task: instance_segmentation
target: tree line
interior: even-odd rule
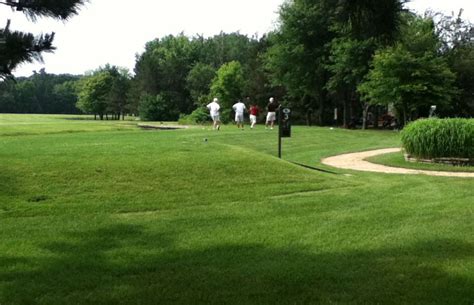
[[[293,108],[296,119],[309,123],[351,126],[355,121],[364,127],[388,110],[396,116],[400,124],[429,114],[431,106],[435,105],[439,116],[473,117],[474,111],[474,27],[461,16],[447,16],[432,11],[420,16],[406,11],[401,0],[370,0],[348,1],[324,0],[295,0],[284,2],[279,11],[280,20],[277,29],[261,37],[243,35],[239,33],[221,33],[212,37],[171,35],[148,42],[143,53],[137,55],[133,74],[122,68],[108,65],[81,76],[50,75],[43,71],[12,83],[4,81],[0,85],[0,112],[76,113],[79,108],[82,112],[95,114],[102,119],[106,117],[119,118],[131,113],[147,120],[182,120],[201,121],[207,119],[204,107],[214,96],[218,97],[227,111],[222,114],[224,119],[230,118],[230,106],[238,99],[248,96],[264,107],[269,96],[274,96],[281,102]]]

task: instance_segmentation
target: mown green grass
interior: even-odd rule
[[[380,155],[368,158],[365,160],[375,163],[389,166],[405,168],[425,170],[440,171],[466,172],[474,172],[474,166],[455,166],[447,164],[435,164],[416,162],[410,162],[406,161],[402,152],[398,152],[396,153],[392,153]]]
[[[137,124],[133,117],[127,117],[127,120],[102,120],[94,120],[94,116],[86,115],[37,115],[15,114],[0,114],[0,136],[40,135],[41,134],[64,133],[73,133],[91,131],[131,130],[135,128]]]
[[[390,132],[367,132],[320,128],[293,127],[293,137],[283,141],[283,161],[276,158],[276,130],[238,130],[226,125],[220,133],[202,129],[166,131],[115,130],[114,122],[109,122],[111,130],[104,132],[105,122],[90,122],[89,132],[57,133],[56,130],[70,130],[71,121],[61,119],[57,127],[39,134],[26,130],[24,136],[0,135],[0,304],[398,304],[470,304],[474,298],[472,290],[474,282],[474,249],[472,213],[473,179],[375,174],[337,170],[319,165],[320,157],[344,152],[399,146],[398,134]],[[288,160],[331,170],[338,174],[310,170],[292,164]]]

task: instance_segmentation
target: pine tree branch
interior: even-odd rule
[[[35,20],[39,17],[49,17],[57,19],[66,20],[73,16],[78,14],[81,6],[85,5],[89,0],[8,0],[0,1],[0,4],[7,5],[14,8],[18,11],[22,11],[26,16],[32,20]]]
[[[44,52],[52,52],[56,49],[52,44],[54,37],[54,33],[41,35],[35,37],[33,34],[16,31],[9,31],[9,22],[8,20],[7,25],[4,29],[0,29],[0,79],[10,78],[13,70],[19,65],[24,62],[43,61],[42,54]]]

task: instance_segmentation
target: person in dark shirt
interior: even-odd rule
[[[266,130],[269,126],[271,130],[272,128],[273,130],[275,119],[276,121],[276,111],[279,109],[280,105],[280,104],[275,101],[273,97],[271,97],[267,106],[267,110],[266,125]]]

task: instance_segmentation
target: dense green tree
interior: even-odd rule
[[[216,97],[220,100],[220,104],[222,108],[230,108],[237,100],[242,98],[244,81],[244,76],[241,64],[237,61],[233,61],[228,63],[221,66],[217,72],[216,76],[213,80],[211,86],[211,96]]]
[[[58,106],[53,113],[70,114],[78,113],[80,109],[77,109],[76,104],[78,99],[77,86],[77,81],[67,81],[62,83],[54,85],[52,93],[53,95],[53,99]]]
[[[344,106],[355,97],[355,87],[367,71],[370,64],[370,60],[378,43],[383,44],[389,43],[395,39],[400,23],[399,15],[404,1],[398,0],[371,0],[355,1],[321,0],[317,1],[309,0],[294,0],[285,2],[280,11],[280,27],[270,37],[271,46],[266,57],[265,65],[274,84],[284,86],[293,106],[309,113],[313,109],[317,109],[318,123],[324,123],[324,114],[329,112],[327,108],[330,104],[329,93],[336,99],[344,99]]]
[[[77,113],[78,111],[75,105],[77,99],[77,95],[73,85],[80,77],[64,74],[58,75],[47,73],[43,68],[41,70],[26,78],[19,78],[14,82],[2,82],[3,86],[0,86],[0,94],[8,97],[8,103],[2,99],[0,106],[0,112],[25,113],[44,113],[48,114],[59,113]],[[71,82],[70,86],[62,85]]]
[[[456,49],[451,52],[448,57],[448,62],[450,69],[456,74],[456,85],[460,90],[460,94],[456,96],[449,110],[447,110],[447,114],[453,116],[470,117],[474,117],[474,45],[472,42],[471,44],[467,44]]]
[[[362,109],[362,128],[365,129],[370,104],[359,98],[356,90],[357,86],[368,72],[373,55],[378,48],[390,45],[397,39],[402,21],[401,14],[404,1],[394,0],[363,0],[359,1],[340,1],[333,28],[337,33],[337,37],[330,42],[329,69],[331,75],[326,87],[334,99],[334,106],[343,109],[343,125],[348,126],[355,116],[358,109]],[[360,107],[354,107],[354,101],[360,102]]]
[[[402,31],[402,39],[394,46],[378,51],[374,57],[372,70],[368,74],[366,81],[359,85],[358,89],[364,100],[373,104],[394,105],[402,126],[409,120],[422,116],[427,116],[431,105],[435,104],[439,108],[446,107],[457,92],[454,86],[455,76],[448,67],[445,59],[438,54],[439,46],[439,40],[434,31],[434,25],[431,19],[425,19],[409,15],[407,19],[407,24]]]
[[[138,111],[140,100],[140,98],[144,93],[140,87],[139,83],[136,76],[134,76],[130,79],[129,84],[129,86],[126,97],[127,98],[127,102],[126,109],[127,113],[135,115],[138,115]]]
[[[400,14],[403,10],[403,4],[410,0],[338,0],[337,3],[331,0],[337,8],[335,16],[337,21],[336,27],[343,26],[351,38],[359,40],[375,39],[385,44],[393,42],[397,39],[399,28],[401,24]]]
[[[0,81],[0,113],[12,113],[17,112],[16,109],[15,88],[15,83],[11,82]]]
[[[136,80],[135,84],[139,86],[141,92],[155,96],[162,93],[166,100],[174,103],[181,113],[189,113],[194,107],[189,92],[186,88],[186,78],[193,65],[196,61],[196,49],[194,44],[185,36],[182,34],[175,37],[171,35],[165,37],[161,39],[157,39],[147,43],[145,48],[145,52],[138,57],[135,68]]]
[[[35,93],[36,89],[35,83],[30,79],[18,83],[16,87],[16,91],[15,98],[18,102],[16,104],[16,112],[23,113],[43,113],[43,109]]]
[[[263,61],[264,55],[268,47],[268,37],[265,35],[261,37],[253,36],[251,37],[238,33],[221,33],[204,40],[198,45],[199,49],[199,61],[210,65],[217,69],[224,64],[232,61],[236,61],[240,63],[242,67],[242,72],[245,76],[242,90],[242,94],[250,97],[263,106],[269,95],[273,95],[274,89],[269,82],[263,67]]]
[[[107,64],[103,67],[91,72],[91,75],[85,77],[78,86],[79,98],[77,107],[86,113],[91,113],[99,115],[102,120],[105,114],[108,120],[108,114],[112,114],[114,119],[123,118],[128,108],[127,104],[129,100],[128,97],[128,92],[130,85],[130,77],[127,69]]]
[[[100,119],[103,120],[105,114],[106,114],[109,95],[113,81],[112,75],[106,71],[100,71],[91,76],[84,79],[80,89],[78,102],[77,103],[77,107],[85,113],[90,113],[95,115],[99,115]]]
[[[130,75],[127,69],[115,66],[111,66],[107,65],[105,69],[112,77],[112,81],[110,89],[107,100],[107,113],[112,113],[118,120],[121,115],[123,120],[128,109],[128,92],[130,88],[131,83],[130,79]]]
[[[216,76],[213,80],[211,86],[210,97],[216,97],[219,99],[219,103],[221,107],[221,119],[224,123],[230,120],[232,105],[238,100],[242,98],[243,90],[245,81],[242,66],[238,61],[233,61],[221,66],[217,72]]]
[[[261,106],[262,108],[266,106],[269,96],[282,96],[283,87],[279,86],[272,86],[268,78],[268,75],[265,70],[264,66],[265,54],[269,46],[268,37],[269,36],[265,35],[258,39],[256,38],[249,41],[251,46],[248,58],[243,64],[243,70],[245,82],[243,93],[244,96],[248,96],[255,102]]]
[[[243,73],[245,76],[243,86],[243,95],[247,95],[263,106],[269,95],[273,94],[274,90],[270,85],[263,67],[263,62],[264,54],[268,47],[268,40],[266,35],[260,38],[256,36],[249,37],[238,33],[221,33],[203,41],[199,54],[199,61],[209,64],[217,69],[224,64],[235,60],[241,64]]]
[[[441,49],[442,53],[446,58],[450,68],[456,75],[456,85],[460,90],[460,94],[454,98],[450,108],[446,112],[447,115],[453,116],[474,117],[474,24],[462,19],[462,10],[456,15],[452,15],[448,16],[440,14],[436,14],[432,17],[436,22],[437,32],[441,40],[442,45]]]
[[[329,75],[326,68],[328,61],[328,50],[327,45],[334,37],[334,33],[331,28],[335,8],[334,4],[327,1],[296,0],[283,3],[280,12],[280,28],[269,36],[270,47],[265,57],[265,65],[273,85],[285,87],[289,98],[294,102],[291,103],[302,111],[308,112],[316,108],[318,112],[318,123],[322,123],[324,106],[327,102],[327,93],[325,87]]]
[[[210,84],[215,75],[215,71],[227,62],[238,61],[245,76],[241,91],[245,94],[258,98],[267,95],[267,80],[261,67],[261,56],[267,48],[266,38],[248,37],[239,33],[221,34],[206,38],[200,36],[189,38],[183,35],[169,36],[146,43],[145,52],[137,57],[135,69],[135,77],[130,91],[133,101],[140,101],[142,95],[150,95],[155,96],[160,93],[165,102],[173,103],[167,107],[178,109],[178,113],[189,114],[195,107],[208,101],[207,95],[210,89]]]
[[[167,98],[160,94],[155,96],[147,94],[141,96],[139,107],[139,111],[140,119],[146,121],[173,121],[177,119],[178,113],[177,109],[172,107],[175,106],[165,99]]]
[[[5,28],[0,28],[0,79],[4,79],[12,76],[12,71],[20,64],[26,62],[31,62],[34,60],[42,60],[42,53],[47,52],[52,52],[55,48],[52,44],[54,37],[54,33],[41,35],[36,37],[33,34],[10,30],[10,21],[8,20]],[[35,21],[37,17],[48,17],[65,20],[78,13],[79,9],[87,0],[32,0],[28,1],[24,0],[7,0],[4,2],[0,2],[0,4],[9,6],[27,15],[31,20]]]
[[[327,69],[331,72],[331,76],[327,82],[326,87],[329,91],[334,96],[336,101],[335,106],[343,109],[343,127],[349,127],[350,118],[354,117],[352,101],[359,99],[356,93],[357,85],[361,82],[369,70],[369,64],[372,58],[372,54],[377,46],[377,42],[373,39],[360,40],[351,38],[347,37],[335,38],[330,45],[330,62]],[[366,116],[370,105],[362,100],[363,120],[362,128],[366,128]]]
[[[228,62],[237,61],[243,64],[248,62],[250,58],[254,55],[254,45],[255,39],[247,37],[248,36],[238,33],[225,33],[221,32],[220,34],[213,36],[201,42],[198,61],[209,64],[216,68],[216,69]]]
[[[212,81],[216,75],[216,71],[211,65],[199,62],[195,64],[188,74],[186,78],[186,87],[189,91],[192,99],[196,105],[201,105],[207,101],[210,90],[210,86]]]

